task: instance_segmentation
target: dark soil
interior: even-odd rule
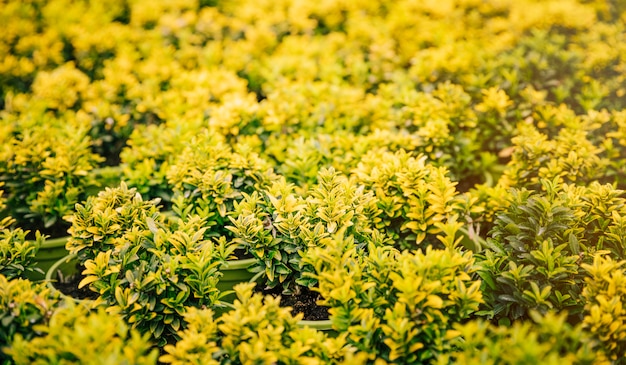
[[[317,304],[319,300],[323,299],[320,294],[305,287],[301,287],[300,293],[288,295],[282,293],[281,288],[265,289],[259,289],[257,286],[257,291],[267,295],[271,295],[275,297],[280,296],[281,298],[280,305],[283,307],[291,307],[293,314],[303,313],[303,320],[325,320],[329,319],[328,308]]]
[[[88,285],[82,288],[78,288],[78,284],[79,284],[83,277],[82,275],[77,273],[66,277],[58,277],[57,281],[53,282],[53,286],[62,293],[68,296],[76,299],[85,300],[93,300],[97,299],[99,295],[95,292],[90,290]],[[85,269],[83,267],[79,267],[78,270],[79,273]]]

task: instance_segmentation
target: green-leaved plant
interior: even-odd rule
[[[34,326],[39,335],[29,340],[18,334],[6,352],[16,365],[61,363],[66,364],[106,364],[110,365],[125,364],[143,365],[156,364],[158,354],[157,350],[152,348],[147,335],[141,336],[137,331],[132,329],[118,316],[113,316],[101,308],[91,312],[83,306],[69,302],[66,306],[58,309],[52,314],[45,325]]]
[[[29,340],[39,335],[39,331],[35,326],[47,324],[52,314],[59,305],[59,298],[58,294],[52,293],[45,283],[39,283],[35,284],[28,280],[18,278],[10,280],[5,276],[0,273],[0,363],[6,364],[10,358],[5,351],[7,346],[11,344],[18,336],[24,340]]]
[[[35,257],[41,245],[44,241],[44,237],[37,231],[34,240],[27,239],[28,231],[25,231],[20,228],[10,228],[10,224],[12,223],[12,219],[8,218],[0,221],[0,273],[9,279],[17,277],[22,277],[25,273],[34,272],[43,273],[41,269],[35,266]]]
[[[232,226],[227,227],[235,236],[234,241],[243,246],[257,261],[251,270],[263,273],[264,283],[269,289],[280,285],[285,292],[299,291],[298,285],[312,287],[316,281],[302,273],[313,269],[301,263],[301,257],[309,248],[323,246],[325,241],[337,231],[343,230],[353,234],[362,245],[371,242],[374,236],[379,234],[373,228],[370,220],[377,212],[373,195],[347,179],[348,178],[331,168],[321,170],[317,177],[318,183],[310,188],[303,196],[294,192],[294,185],[287,183],[284,179],[274,183],[270,188],[247,195],[243,201],[237,204],[232,218]]]
[[[624,259],[623,241],[626,236],[626,228],[623,217],[626,212],[626,201],[621,190],[595,182],[587,186],[576,186],[541,180],[545,192],[539,193],[524,189],[512,189],[508,207],[497,215],[485,249],[478,256],[481,267],[480,275],[484,283],[484,291],[487,307],[497,319],[513,320],[527,316],[531,309],[544,313],[549,310],[567,310],[572,318],[580,319],[585,301],[581,293],[584,286],[582,264],[589,263],[596,252],[608,249],[615,258]]]
[[[537,312],[530,312],[531,320],[516,323],[511,326],[498,326],[482,320],[477,320],[462,324],[456,324],[451,332],[457,333],[452,351],[441,356],[433,363],[442,365],[449,364],[469,365],[474,364],[520,364],[573,365],[610,364],[597,342],[589,332],[584,331],[580,324],[572,325],[567,322],[567,316],[563,313],[559,315],[552,312],[542,315]]]
[[[321,304],[328,306],[334,330],[347,334],[348,342],[371,357],[394,363],[426,363],[452,348],[452,340],[459,335],[450,331],[455,323],[460,323],[470,318],[478,309],[483,300],[480,290],[480,281],[473,278],[476,268],[471,252],[462,253],[453,248],[438,250],[430,248],[413,252],[401,251],[387,245],[367,247],[367,251],[357,245],[352,237],[338,234],[323,247],[310,249],[304,260],[315,268],[313,275],[319,283],[318,290],[323,298]]]
[[[161,356],[160,361],[173,365],[192,364],[202,365],[233,364],[295,364],[299,363],[314,364],[364,364],[366,359],[364,355],[354,356],[355,349],[350,346],[343,335],[333,339],[324,333],[308,327],[299,327],[298,322],[302,315],[291,316],[290,308],[280,307],[280,298],[253,293],[254,283],[241,283],[234,288],[238,298],[234,301],[234,308],[217,319],[210,309],[190,309],[185,316],[190,326],[185,330],[180,332],[181,339],[174,345],[165,346],[166,355]]]

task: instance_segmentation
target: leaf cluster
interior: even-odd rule
[[[174,345],[166,345],[165,350],[166,354],[160,357],[160,361],[170,364],[238,364],[261,363],[288,364],[340,364],[344,363],[363,364],[365,357],[354,355],[355,349],[349,345],[344,336],[333,338],[324,333],[308,327],[302,327],[297,324],[302,315],[292,316],[289,308],[281,307],[279,303],[280,299],[253,293],[253,283],[242,283],[235,287],[237,298],[234,302],[232,310],[216,318],[210,309],[190,309],[185,316],[190,326],[185,330],[180,332],[181,339]]]
[[[430,248],[413,252],[401,251],[387,245],[375,247],[371,246],[365,251],[357,245],[352,237],[337,235],[323,248],[311,249],[304,259],[315,267],[313,275],[319,283],[318,290],[323,298],[321,304],[328,306],[333,328],[347,335],[347,340],[361,352],[367,353],[370,359],[380,359],[394,363],[427,363],[451,348],[451,341],[455,336],[450,331],[454,323],[460,323],[472,317],[483,301],[479,281],[472,278],[476,270],[471,253],[463,254],[453,249],[438,250]]]

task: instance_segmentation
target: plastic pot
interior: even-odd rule
[[[55,262],[47,271],[45,276],[46,284],[51,291],[59,293],[62,298],[68,299],[80,304],[82,304],[92,308],[93,300],[85,299],[80,299],[69,296],[57,289],[54,284],[60,282],[64,281],[76,275],[80,275],[78,268],[76,255],[72,254],[68,254]]]
[[[249,259],[244,259],[229,261],[228,260],[220,270],[222,272],[222,276],[218,282],[217,287],[221,292],[228,291],[232,291],[234,286],[242,282],[247,282],[251,281],[255,274],[248,271],[248,268],[252,266],[256,262],[254,258],[247,258]],[[235,300],[235,293],[231,293],[222,298],[222,301],[231,303]]]
[[[40,268],[44,273],[34,272],[30,272],[26,274],[27,278],[34,281],[44,280],[45,274],[56,262],[69,254],[65,247],[66,243],[70,236],[61,237],[52,239],[46,239],[39,249],[35,257],[36,267]]]

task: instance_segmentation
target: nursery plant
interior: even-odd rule
[[[196,216],[201,217],[210,229],[205,232],[211,237],[230,236],[230,231],[225,227],[229,222],[228,215],[234,208],[235,203],[243,199],[244,194],[249,194],[270,184],[276,177],[270,164],[261,158],[246,145],[239,145],[234,148],[224,142],[223,136],[205,129],[194,139],[187,146],[173,163],[167,174],[168,183],[173,188],[172,209],[174,214],[184,220]]]
[[[67,216],[66,220],[72,224],[68,231],[71,236],[67,242],[66,247],[69,252],[77,255],[79,263],[83,264],[89,259],[93,259],[100,253],[125,244],[132,238],[139,237],[146,232],[150,232],[148,225],[149,220],[154,224],[164,222],[165,218],[160,212],[159,204],[160,198],[145,201],[135,188],[130,188],[122,181],[118,187],[106,188],[98,193],[98,195],[89,197],[83,202],[76,204],[73,214]],[[131,238],[124,237],[131,234]]]
[[[398,250],[388,245],[370,245],[366,247],[359,246],[354,238],[340,231],[327,242],[325,247],[311,248],[303,260],[315,268],[308,276],[316,279],[318,286],[314,289],[322,295],[321,304],[328,306],[333,328],[346,335],[348,343],[367,354],[370,359],[380,359],[394,363],[428,363],[453,348],[453,341],[459,334],[452,330],[454,324],[461,323],[473,317],[483,301],[480,289],[480,280],[473,280],[477,267],[470,251],[463,253],[453,247],[442,249],[428,248],[411,252]]]
[[[298,320],[302,318],[301,314],[293,316],[289,308],[280,306],[280,298],[254,293],[254,283],[241,283],[234,287],[237,297],[233,304],[234,308],[216,319],[212,310],[192,308],[184,316],[189,325],[187,329],[180,332],[180,340],[174,345],[166,345],[165,350],[166,354],[160,357],[161,362],[171,364],[223,364],[277,363],[338,364],[348,363],[355,364],[365,364],[366,356],[354,354],[355,349],[349,345],[344,337],[331,338],[326,334],[311,328],[298,326]]]
[[[387,235],[396,247],[403,249],[423,248],[428,246],[443,247],[450,245],[447,241],[456,242],[457,231],[461,228],[463,219],[472,212],[471,204],[456,191],[455,182],[451,181],[447,170],[443,167],[437,167],[428,161],[425,155],[414,156],[401,150],[394,153],[382,151],[374,151],[365,155],[352,173],[357,183],[364,185],[367,190],[375,193],[375,202],[379,212],[377,216],[369,218],[375,223],[375,227]]]
[[[351,182],[343,175],[333,169],[321,169],[318,175],[318,183],[301,195],[295,192],[295,186],[282,179],[273,183],[269,188],[246,195],[244,199],[235,206],[234,213],[230,218],[232,225],[227,227],[234,235],[233,241],[243,246],[257,261],[249,270],[259,273],[262,279],[259,284],[267,289],[280,288],[284,294],[299,293],[301,288],[314,286],[316,282],[302,273],[312,270],[311,267],[303,265],[301,258],[308,249],[324,245],[325,240],[339,230],[346,230],[351,233],[364,245],[379,235],[372,227],[369,220],[375,217],[377,210],[371,193],[366,193],[363,188]]]
[[[101,308],[91,311],[82,306],[69,301],[62,307],[54,311],[45,325],[35,325],[34,329],[39,335],[31,339],[27,339],[18,334],[5,351],[16,365],[57,363],[72,364],[156,364],[158,353],[152,346],[148,339],[148,334],[142,336],[135,330],[130,329],[120,316],[113,316]]]
[[[585,279],[586,284],[582,294],[585,300],[585,315],[581,326],[599,343],[610,363],[619,364],[624,364],[626,360],[624,356],[626,349],[626,335],[624,331],[624,322],[626,318],[626,313],[622,306],[626,292],[624,284],[626,278],[625,261],[621,259],[613,259],[608,252],[600,252],[595,255],[592,263],[582,265],[588,275]]]
[[[590,262],[595,253],[607,250],[616,258],[622,259],[624,254],[622,239],[624,235],[622,220],[626,201],[623,196],[624,192],[609,185],[593,183],[586,187],[563,184],[558,184],[554,181],[541,180],[544,191],[539,193],[524,189],[513,189],[508,208],[497,215],[485,249],[476,256],[480,266],[479,274],[484,283],[483,291],[489,315],[506,322],[527,316],[531,309],[545,314],[548,310],[567,310],[571,320],[580,321],[585,300],[581,293],[584,287],[585,275],[580,265]]]
[[[11,218],[5,218],[0,223],[0,274],[4,275],[8,280],[19,277],[23,277],[27,274],[32,273],[36,273],[43,274],[43,270],[35,265],[36,255],[41,245],[44,240],[44,236],[37,232],[34,240],[27,239],[28,231],[25,231],[20,228],[10,228],[13,221]]]
[[[84,206],[77,205],[75,216],[70,217],[72,238],[68,242],[68,248],[85,267],[79,287],[88,286],[100,296],[94,305],[107,305],[109,312],[119,314],[134,328],[138,329],[142,334],[149,333],[152,339],[161,344],[173,340],[177,330],[185,326],[181,316],[189,306],[210,307],[219,306],[218,300],[224,295],[216,287],[221,275],[219,269],[233,252],[234,247],[227,247],[224,239],[213,241],[205,238],[205,231],[209,228],[203,220],[197,217],[189,220],[168,221],[159,213],[158,200],[144,201],[134,188],[129,188],[123,182],[119,187],[106,189],[96,196],[88,198]]]
[[[0,363],[10,363],[11,356],[6,352],[9,345],[19,336],[25,342],[39,335],[36,326],[47,324],[52,314],[60,304],[58,295],[50,291],[44,283],[33,283],[29,280],[18,278],[10,279],[0,273]]]
[[[576,325],[572,325],[567,322],[567,317],[564,313],[559,315],[554,312],[549,312],[544,315],[534,312],[530,312],[531,321],[515,323],[511,326],[498,326],[482,320],[474,320],[467,323],[454,325],[454,331],[459,334],[454,341],[454,350],[439,357],[434,364],[474,364],[478,363],[493,364],[578,364],[611,364],[601,349],[598,341],[593,339],[589,333],[584,331],[580,323]]]
[[[15,219],[18,226],[33,233],[38,230],[53,236],[64,236],[69,225],[61,219],[71,212],[75,204],[86,197],[85,191],[88,185],[95,183],[89,177],[89,172],[95,168],[101,159],[90,151],[90,140],[85,129],[78,123],[67,123],[52,119],[44,115],[35,115],[31,117],[38,121],[29,127],[30,122],[15,121],[16,125],[25,125],[3,136],[0,162],[0,180],[4,183],[1,188],[6,201],[6,207],[0,213],[3,218],[9,216]]]

